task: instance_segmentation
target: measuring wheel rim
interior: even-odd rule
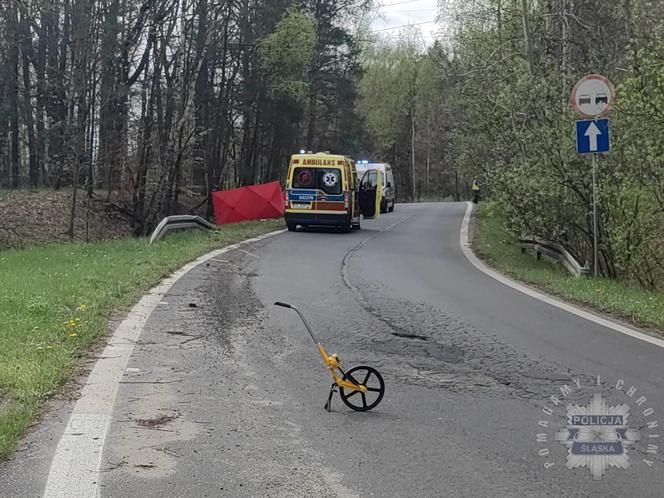
[[[356,411],[368,411],[376,407],[382,400],[385,390],[384,380],[378,371],[372,367],[366,366],[356,366],[345,372],[343,379],[368,388],[367,392],[345,389],[340,386],[339,391],[343,402],[350,408]]]

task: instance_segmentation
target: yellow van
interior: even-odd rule
[[[367,170],[358,182],[355,161],[345,156],[326,153],[293,154],[290,162],[285,193],[285,220],[289,231],[295,231],[298,225],[305,226],[325,226],[338,227],[345,232],[360,228],[360,214],[366,219],[379,216],[382,190],[382,177],[377,170]]]

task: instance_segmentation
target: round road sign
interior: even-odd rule
[[[570,103],[577,113],[586,118],[593,118],[609,112],[615,100],[615,90],[612,84],[606,77],[595,74],[584,76],[574,87],[571,94]]]

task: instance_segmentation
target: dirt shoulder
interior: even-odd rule
[[[37,190],[0,190],[0,250],[12,248],[24,248],[71,241],[68,232],[71,215],[71,203],[72,191],[68,189],[56,191],[44,189]],[[79,198],[77,202],[74,229],[74,241],[87,242],[123,238],[131,235],[131,228],[127,218],[113,209],[111,205],[102,200],[86,198],[85,192],[79,192]]]

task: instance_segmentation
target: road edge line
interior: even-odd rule
[[[476,256],[471,247],[469,239],[469,231],[470,219],[473,209],[472,202],[467,202],[467,206],[460,230],[460,244],[462,252],[468,261],[480,271],[505,285],[514,289],[530,297],[541,301],[579,317],[617,332],[659,347],[664,349],[664,340],[658,338],[630,327],[602,317],[571,304],[543,293],[504,275],[488,266]]]
[[[178,281],[192,270],[215,257],[286,232],[286,230],[277,230],[208,252],[178,269],[141,297],[138,303],[134,305],[126,317],[116,328],[109,338],[107,345],[92,369],[73,409],[66,427],[61,436],[51,461],[43,494],[43,498],[99,497],[101,465],[106,436],[112,420],[112,413],[120,382],[145,324],[163,297]]]

